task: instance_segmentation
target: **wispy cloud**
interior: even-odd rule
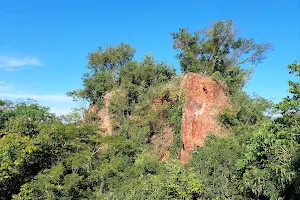
[[[38,58],[34,57],[16,57],[0,56],[0,68],[3,68],[9,71],[14,71],[23,67],[28,66],[40,66],[41,64],[40,60]]]
[[[3,81],[0,81],[0,91],[5,91],[10,89],[14,87],[13,86],[12,84],[9,84]]]
[[[0,100],[1,98],[6,99],[33,99],[39,101],[57,102],[72,102],[72,98],[65,96],[67,95],[53,94],[38,94],[20,93],[0,93]]]
[[[74,108],[80,106],[78,102],[75,102],[69,97],[64,94],[57,94],[49,93],[43,94],[31,92],[22,91],[18,90],[16,86],[10,83],[8,83],[2,80],[0,80],[0,99],[4,100],[9,100],[13,101],[22,100],[32,99],[34,100],[41,105],[45,106],[50,107],[51,111],[52,112],[59,116],[59,115],[66,114],[71,112],[73,107]]]

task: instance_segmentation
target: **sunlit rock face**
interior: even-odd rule
[[[218,115],[222,109],[231,107],[230,106],[228,99],[224,92],[224,85],[212,80],[211,78],[202,76],[200,74],[192,73],[188,73],[183,80],[183,86],[185,90],[186,94],[186,103],[183,108],[182,127],[182,138],[181,163],[185,164],[189,158],[192,154],[195,147],[203,145],[205,138],[209,133],[213,133],[222,136],[226,135],[226,129],[219,124],[217,119]]]

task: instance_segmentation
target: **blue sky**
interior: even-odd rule
[[[253,37],[258,42],[270,42],[275,48],[264,62],[256,67],[254,73],[245,90],[250,94],[255,93],[269,99],[277,101],[287,95],[286,91],[288,87],[286,81],[292,78],[287,72],[286,65],[296,59],[300,60],[300,9],[299,0],[279,1],[281,0],[267,1],[256,0],[248,1],[202,1],[198,0],[192,1],[164,1],[160,0],[146,1],[116,1],[88,0],[84,1],[54,0],[50,1],[32,0],[0,0],[1,4],[0,11],[0,98],[14,100],[21,98],[33,98],[43,105],[51,107],[52,111],[58,114],[64,114],[79,105],[64,95],[67,92],[81,87],[81,76],[85,72],[86,58],[87,54],[96,50],[98,46],[104,46],[108,44],[116,45],[122,41],[130,44],[137,49],[137,59],[148,53],[154,53],[157,60],[165,61],[175,66],[179,72],[179,64],[175,57],[176,52],[172,48],[172,39],[170,32],[176,31],[180,28],[187,27],[191,30],[197,30],[210,25],[217,20],[232,19],[238,29],[238,35],[242,37]]]

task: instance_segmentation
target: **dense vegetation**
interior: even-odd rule
[[[33,101],[21,102],[0,101],[0,199],[7,199],[300,199],[300,193],[300,98],[300,83],[288,81],[290,95],[276,105],[260,97],[250,97],[241,90],[248,79],[252,69],[244,69],[243,64],[247,63],[258,64],[264,59],[271,46],[267,44],[256,44],[253,39],[238,38],[231,21],[218,21],[210,28],[190,34],[187,29],[181,29],[176,33],[172,33],[175,49],[179,50],[178,55],[182,72],[193,72],[211,76],[213,80],[226,83],[226,91],[235,110],[225,110],[218,118],[230,131],[229,137],[221,138],[211,135],[207,138],[204,146],[196,149],[188,164],[182,166],[179,161],[181,144],[181,127],[182,107],[185,101],[185,96],[180,87],[181,76],[177,76],[174,69],[165,63],[156,61],[154,57],[146,55],[141,61],[134,60],[135,49],[127,44],[103,47],[88,55],[87,68],[91,71],[83,76],[83,89],[73,91],[68,93],[75,100],[83,98],[99,109],[103,108],[105,95],[111,94],[109,111],[113,119],[114,127],[112,135],[104,136],[100,134],[96,116],[86,111],[82,120],[77,112],[61,118],[50,113],[48,108],[39,105]],[[152,141],[153,136],[159,137],[165,127],[172,127],[174,137],[173,144],[165,149],[170,151],[170,157],[165,161],[160,161],[159,150]],[[300,63],[296,62],[288,65],[291,74],[300,77]],[[153,106],[154,100],[163,102]]]

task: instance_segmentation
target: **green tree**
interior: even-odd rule
[[[238,38],[236,35],[236,31],[231,20],[225,21],[217,21],[211,28],[207,28],[199,31],[195,31],[194,34],[189,33],[187,29],[180,29],[179,32],[172,33],[174,41],[174,48],[180,51],[177,57],[179,58],[182,72],[197,72],[209,75],[211,75],[218,70],[223,76],[229,68],[249,62],[252,64],[260,63],[266,57],[265,54],[271,48],[270,44],[256,44],[253,39]]]
[[[243,173],[242,180],[243,182],[242,189],[246,192],[260,198],[278,199],[280,197],[285,197],[288,199],[298,199],[300,195],[299,190],[299,158],[300,142],[299,138],[300,128],[300,119],[299,112],[300,98],[299,82],[295,82],[289,81],[291,95],[293,96],[285,98],[275,106],[276,113],[280,113],[280,116],[271,121],[264,122],[260,129],[254,131],[245,147],[245,153],[243,158],[236,164]],[[294,63],[288,66],[290,73],[299,76],[300,64],[295,61]]]
[[[88,63],[87,68],[91,70],[94,74],[95,73],[107,70],[113,71],[114,70],[120,69],[124,66],[130,61],[132,60],[135,54],[136,50],[129,45],[127,44],[122,43],[116,47],[112,46],[107,46],[106,49],[102,48],[103,47],[98,47],[98,51],[91,53],[88,54]]]
[[[36,135],[39,129],[38,126],[42,123],[47,123],[52,121],[56,119],[55,115],[50,112],[50,108],[42,106],[31,100],[26,101],[22,101],[14,103],[13,102],[3,101],[2,106],[0,106],[1,121],[0,130],[8,132],[21,134],[26,135]]]
[[[0,130],[4,128],[5,126],[6,121],[8,120],[11,115],[11,114],[10,110],[12,106],[12,102],[3,100],[0,100]]]
[[[111,91],[114,86],[119,84],[119,73],[120,69],[133,59],[135,52],[134,48],[127,44],[121,43],[118,47],[111,46],[107,46],[106,50],[100,46],[97,51],[92,53],[89,53],[87,57],[88,61],[87,68],[91,71],[83,75],[83,83],[84,89],[72,91],[67,93],[68,95],[73,97],[75,101],[78,98],[82,98],[87,100],[91,103],[97,103],[101,106],[104,96],[107,92]]]

